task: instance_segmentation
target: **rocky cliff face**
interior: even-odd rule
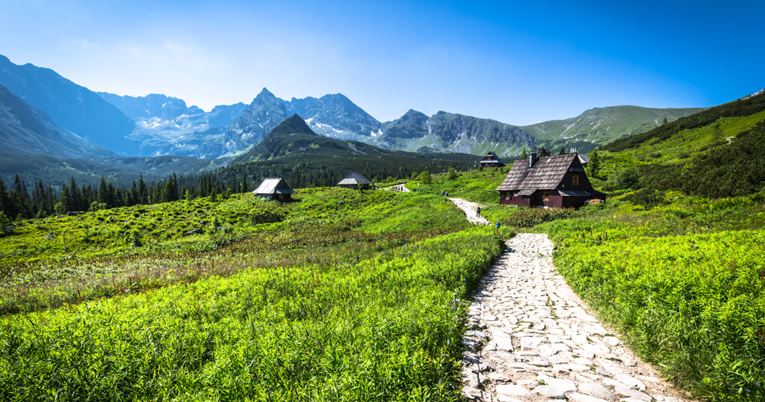
[[[318,99],[310,97],[302,99],[294,98],[289,102],[284,101],[288,114],[296,113],[306,120],[307,124],[317,133],[334,138],[362,140],[375,136],[380,131],[381,123],[355,104],[342,94],[333,94],[324,96]]]
[[[456,152],[482,155],[492,150],[501,156],[514,156],[519,155],[522,148],[532,149],[536,142],[535,138],[521,128],[489,119],[483,119],[441,111],[429,118],[424,114],[410,109],[406,114],[399,119],[384,123],[382,127],[382,135],[375,140],[388,148],[425,153],[433,153]]]
[[[160,94],[153,94],[143,97],[122,96],[101,92],[99,96],[111,103],[136,122],[136,127],[129,137],[138,143],[137,155],[142,156],[178,155],[182,156],[217,157],[217,154],[203,154],[204,144],[219,135],[233,121],[237,119],[246,107],[243,103],[217,106],[209,113],[195,106],[188,107],[184,100]]]

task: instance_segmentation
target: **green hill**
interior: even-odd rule
[[[553,150],[557,150],[561,147],[569,148],[576,147],[581,152],[588,152],[599,146],[613,141],[617,139],[648,131],[662,124],[665,118],[669,122],[704,110],[703,108],[663,109],[646,108],[635,106],[612,106],[614,107],[594,108],[586,111],[577,117],[566,119],[549,121],[521,127],[524,130],[535,136],[541,145]]]
[[[606,180],[605,189],[645,189],[644,192],[659,190],[680,190],[687,194],[717,198],[750,194],[765,188],[765,156],[757,151],[762,148],[765,135],[765,96],[755,96],[720,105],[666,124],[649,131],[618,140],[601,147],[604,165],[601,177]]]

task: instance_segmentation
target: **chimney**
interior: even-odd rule
[[[530,154],[529,163],[529,168],[532,168],[535,163],[536,163],[537,159],[537,153],[532,153]]]

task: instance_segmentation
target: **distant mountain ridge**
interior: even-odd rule
[[[309,97],[302,99],[292,98],[291,102],[284,101],[288,115],[297,113],[298,115],[303,116],[315,132],[334,138],[345,139],[360,139],[376,136],[382,124],[342,94],[330,94],[317,98]]]
[[[393,150],[429,153],[465,152],[481,156],[492,150],[502,157],[517,157],[524,148],[530,150],[539,145],[554,150],[575,147],[582,153],[614,140],[646,131],[662,123],[665,116],[669,122],[704,109],[654,109],[631,106],[621,106],[591,109],[574,118],[550,121],[521,127],[496,121],[440,111],[431,117],[414,110],[407,111],[401,118],[382,123],[341,94],[286,100],[280,99],[265,88],[249,104],[219,105],[208,113],[195,106],[187,106],[183,100],[160,94],[152,94],[142,97],[120,96],[103,92],[97,94],[66,79],[51,70],[30,65],[19,66],[0,55],[0,84],[6,85],[11,92],[48,114],[55,124],[90,141],[127,156],[150,156],[173,155],[207,158],[227,158],[244,154],[262,141],[270,131],[290,115],[299,114],[315,133],[335,139],[354,140]]]
[[[326,95],[320,98],[293,99],[289,101],[281,100],[264,88],[237,120],[215,141],[220,148],[209,152],[225,155],[235,155],[259,143],[269,131],[290,114],[299,114],[314,132],[336,139],[354,140],[389,149],[425,153],[445,153],[449,152],[483,154],[494,151],[502,155],[518,155],[524,147],[530,149],[537,142],[532,136],[517,127],[489,119],[483,119],[457,114],[442,112],[430,117],[413,110],[408,111],[402,118],[382,124],[342,94]]]
[[[444,153],[451,152],[484,155],[491,150],[502,156],[518,156],[523,148],[530,149],[536,145],[536,139],[521,128],[489,119],[484,119],[441,111],[430,117],[422,113],[410,109],[404,116],[393,121],[384,123],[381,128],[381,134],[374,142],[380,143],[389,148],[424,153]]]
[[[184,100],[160,94],[150,94],[144,97],[121,96],[100,91],[98,95],[115,106],[135,121],[137,126],[130,136],[138,145],[138,156],[177,155],[203,157],[218,157],[205,153],[205,145],[210,135],[215,135],[224,130],[233,121],[238,118],[247,105],[241,102],[233,105],[218,105],[209,113],[195,106],[188,107]]]
[[[609,143],[617,139],[648,131],[661,125],[665,117],[670,122],[706,109],[703,108],[668,108],[662,109],[633,106],[615,106],[611,107],[589,109],[576,117],[560,120],[554,120],[521,127],[524,130],[536,137],[541,145],[553,150],[557,150],[561,147],[569,148],[575,147],[581,152],[588,152],[599,146]]]
[[[115,107],[88,89],[78,85],[49,69],[37,67],[31,64],[19,65],[13,64],[7,57],[0,55],[0,83],[17,96],[29,104],[43,111],[59,126],[98,145],[127,154],[133,151],[135,144],[126,138],[134,129],[135,123]]]
[[[2,142],[4,151],[16,154],[42,154],[62,158],[87,158],[97,156],[117,156],[114,152],[86,140],[56,125],[46,113],[30,105],[22,99],[12,93],[5,87],[0,84],[0,142]]]

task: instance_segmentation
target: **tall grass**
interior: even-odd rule
[[[658,364],[667,376],[682,384],[700,398],[716,401],[765,401],[765,263],[762,259],[765,243],[763,206],[755,196],[686,205],[675,204],[657,207],[648,212],[621,213],[612,210],[571,219],[552,222],[537,226],[534,230],[547,232],[556,243],[555,264],[572,287],[604,318],[619,328],[634,349],[647,361]],[[751,230],[731,230],[748,226]]]
[[[382,256],[351,265],[309,265],[298,268],[248,269],[226,278],[214,277],[149,292],[0,320],[0,400],[218,400],[222,401],[289,400],[336,401],[459,400],[461,385],[459,374],[463,309],[453,310],[454,300],[467,293],[501,251],[504,244],[486,228],[475,228],[401,247]]]

